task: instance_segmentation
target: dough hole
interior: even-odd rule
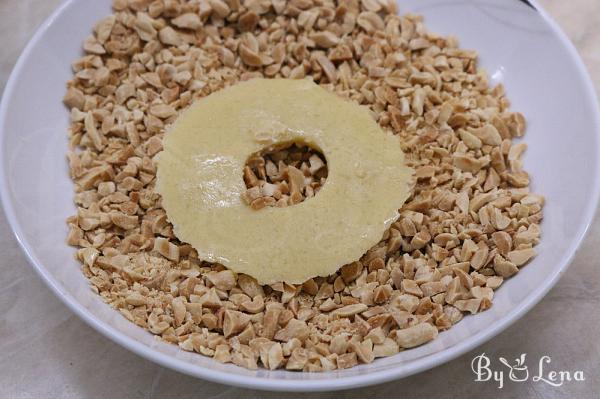
[[[326,157],[318,150],[302,142],[293,142],[271,145],[258,152],[253,154],[247,159],[243,173],[243,177],[247,189],[242,196],[244,202],[256,210],[270,206],[283,207],[295,205],[316,196],[326,182],[328,171]]]

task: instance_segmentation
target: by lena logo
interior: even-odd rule
[[[537,363],[537,369],[532,371],[531,375],[528,367],[525,363],[526,359],[526,353],[522,354],[511,363],[503,357],[498,357],[499,367],[493,367],[490,359],[484,352],[474,358],[471,363],[472,370],[475,375],[475,381],[479,382],[494,381],[498,383],[498,389],[503,388],[506,378],[513,382],[521,382],[528,381],[545,383],[555,387],[561,387],[564,383],[573,381],[580,382],[586,381],[582,370],[572,371],[562,370],[558,371],[552,369],[550,356],[546,355],[542,356]]]

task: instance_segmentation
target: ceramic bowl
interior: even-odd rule
[[[66,229],[65,218],[74,213],[73,185],[69,178],[66,160],[68,113],[61,100],[65,92],[65,83],[71,76],[70,63],[81,54],[81,45],[94,23],[110,12],[110,0],[71,0],[65,2],[38,30],[20,57],[7,84],[0,109],[0,193],[6,216],[22,248],[36,272],[70,308],[96,330],[128,349],[155,362],[190,375],[225,384],[269,390],[308,391],[344,389],[379,383],[407,376],[446,362],[487,341],[522,316],[540,300],[564,273],[592,220],[599,195],[599,113],[592,84],[576,51],[556,25],[534,1],[502,0],[399,0],[400,12],[422,13],[430,30],[444,35],[453,34],[459,38],[462,47],[477,50],[493,84],[503,83],[513,108],[523,113],[528,121],[525,167],[533,178],[532,189],[547,199],[538,256],[498,290],[491,310],[468,317],[427,345],[350,369],[323,373],[306,373],[243,369],[231,364],[221,364],[209,358],[180,350],[177,346],[160,342],[149,333],[126,320],[91,291],[73,256],[74,250],[65,244]]]

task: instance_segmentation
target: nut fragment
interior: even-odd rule
[[[252,298],[259,296],[264,296],[264,292],[262,287],[257,283],[255,279],[247,275],[240,274],[237,281],[240,287],[246,294]]]
[[[516,274],[518,270],[517,266],[513,263],[503,258],[498,254],[494,259],[494,271],[501,277],[506,278]]]
[[[219,272],[209,272],[207,275],[207,279],[217,288],[224,291],[228,291],[232,289],[236,284],[236,280],[235,276],[233,272],[229,270],[224,270]]]
[[[399,346],[397,342],[390,338],[385,338],[383,342],[379,344],[374,345],[373,350],[373,354],[375,358],[391,356],[399,352]]]
[[[286,367],[287,370],[303,370],[305,366],[308,361],[308,354],[306,349],[302,348],[295,348],[292,352],[287,362]]]
[[[263,311],[265,307],[263,297],[261,296],[255,296],[252,301],[247,301],[243,302],[240,304],[240,308],[247,312],[255,314],[255,313],[259,313]]]
[[[159,118],[164,119],[168,118],[176,114],[176,112],[174,108],[166,104],[157,104],[150,107],[150,113],[155,116]]]
[[[222,0],[209,0],[209,3],[214,12],[220,17],[222,18],[226,18],[229,14],[231,10],[227,3]]]
[[[262,331],[261,336],[269,339],[273,339],[277,328],[278,324],[279,317],[281,313],[281,309],[277,307],[272,306],[267,308],[263,318],[263,327]],[[296,337],[288,337],[291,338],[298,338]]]
[[[294,338],[304,341],[308,337],[309,331],[308,327],[304,321],[295,319],[291,319],[284,328],[280,330],[275,334],[274,339],[280,341],[286,342]]]
[[[375,358],[373,351],[373,346],[371,341],[367,339],[361,343],[353,342],[350,343],[350,350],[356,353],[357,357],[361,363],[371,363]]]
[[[163,256],[168,259],[177,262],[179,259],[179,248],[175,244],[171,243],[165,238],[156,238],[154,241],[154,250],[158,252]]]
[[[223,333],[226,338],[232,335],[240,332],[247,326],[250,321],[250,316],[238,311],[230,310],[225,310],[224,314],[223,323]]]
[[[329,81],[333,83],[337,81],[338,74],[336,69],[333,63],[323,54],[316,55],[316,60],[322,69],[324,73],[327,77]]]
[[[187,13],[179,15],[178,17],[171,19],[171,23],[176,26],[183,29],[188,29],[195,30],[201,27],[202,23],[199,16],[194,13]]]
[[[525,249],[510,251],[507,255],[508,260],[515,264],[518,267],[523,265],[529,261],[529,260],[535,256],[535,251],[531,248],[527,248]]]
[[[125,298],[126,303],[127,303],[134,306],[138,306],[145,305],[146,303],[146,298],[138,292],[133,292]]]
[[[178,326],[182,324],[184,320],[186,313],[186,308],[184,300],[180,297],[178,297],[173,300],[171,304],[173,311],[173,315],[175,323]]]
[[[68,108],[77,108],[81,110],[83,109],[85,101],[85,97],[82,91],[74,87],[70,87],[67,91],[63,99],[63,101]]]
[[[403,329],[396,332],[396,341],[401,348],[410,348],[421,345],[432,340],[437,337],[438,333],[437,328],[428,323],[421,323],[414,326]]]
[[[314,33],[309,37],[315,42],[317,46],[325,48],[329,48],[334,46],[338,44],[340,40],[335,34],[329,31],[323,31]]]
[[[352,367],[358,364],[357,356],[356,352],[352,352],[350,353],[345,353],[338,356],[337,361],[337,365],[338,369],[344,369]]]
[[[158,35],[161,42],[167,45],[174,46],[180,46],[183,42],[179,34],[171,27],[167,26],[159,31]]]
[[[351,304],[353,305],[348,305],[341,308],[337,309],[332,312],[332,315],[343,317],[347,317],[355,315],[364,311],[368,309],[368,306],[364,304]]]
[[[476,299],[457,300],[453,305],[458,309],[464,312],[468,311],[472,314],[474,314],[478,312],[480,308],[482,302],[482,298],[474,298]]]

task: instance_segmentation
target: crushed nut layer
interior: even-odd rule
[[[131,321],[183,349],[248,368],[288,369],[313,372],[347,368],[429,342],[468,314],[475,314],[490,308],[495,290],[536,255],[533,248],[539,241],[544,198],[529,191],[530,178],[519,160],[527,145],[512,141],[525,133],[525,117],[510,110],[502,85],[490,88],[486,75],[477,69],[477,53],[459,48],[456,40],[427,32],[419,15],[396,16],[394,0],[211,0],[189,1],[159,0],[114,0],[114,13],[99,22],[84,43],[85,56],[73,62],[74,75],[64,100],[71,113],[69,166],[76,188],[77,214],[69,218],[68,244],[79,247],[77,255],[94,291]],[[156,168],[153,157],[161,151],[165,127],[192,101],[237,82],[259,76],[297,79],[309,76],[329,90],[369,107],[378,123],[401,137],[407,161],[416,171],[417,187],[396,221],[379,242],[360,259],[327,278],[314,278],[301,285],[276,284],[261,286],[244,274],[237,275],[220,265],[200,262],[192,248],[176,239],[154,188]]]

